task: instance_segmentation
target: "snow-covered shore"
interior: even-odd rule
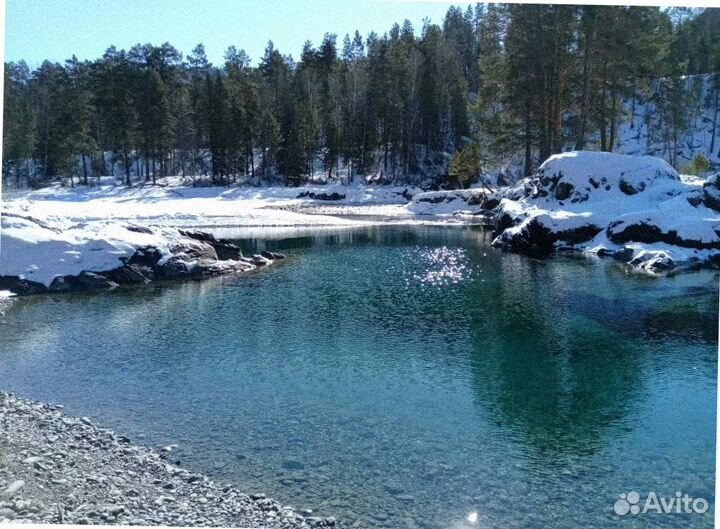
[[[507,188],[425,192],[413,187],[338,186],[197,188],[185,186],[177,179],[168,179],[160,186],[127,187],[110,185],[69,189],[56,186],[3,198],[0,258],[0,278],[10,276],[51,287],[58,277],[109,271],[125,265],[140,248],[154,248],[160,253],[159,265],[174,257],[192,270],[198,260],[214,257],[195,247],[203,241],[189,240],[180,228],[222,227],[291,228],[350,227],[381,223],[471,222],[489,224],[495,231],[494,246],[536,255],[547,255],[559,250],[571,250],[617,258],[637,269],[653,273],[720,264],[720,175],[706,179],[682,177],[661,158],[593,152],[570,152],[550,157],[535,175]],[[18,291],[0,281],[0,290]],[[227,264],[214,268],[217,274],[227,270]]]

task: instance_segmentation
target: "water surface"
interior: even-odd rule
[[[69,413],[90,416],[148,446],[179,444],[173,458],[220,481],[235,482],[249,492],[263,492],[296,507],[335,516],[359,527],[712,527],[713,508],[704,515],[614,515],[613,504],[624,491],[653,492],[670,497],[678,490],[714,502],[718,295],[716,273],[697,273],[654,279],[630,274],[617,262],[567,258],[538,261],[492,249],[486,232],[466,227],[393,227],[301,232],[235,232],[247,253],[265,248],[287,252],[288,260],[250,275],[181,284],[168,284],[89,295],[57,295],[14,300],[0,319],[0,387],[36,399],[64,404]],[[465,518],[476,511],[475,525]]]

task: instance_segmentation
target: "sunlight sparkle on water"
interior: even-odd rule
[[[466,278],[468,274],[467,258],[465,250],[461,248],[455,248],[439,247],[441,248],[426,249],[422,250],[422,258],[426,264],[426,268],[424,272],[413,277],[423,283],[435,285],[440,285],[452,283],[455,284],[460,282]]]

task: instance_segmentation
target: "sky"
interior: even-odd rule
[[[186,55],[200,42],[204,43],[208,57],[214,64],[220,64],[225,50],[231,45],[246,51],[252,59],[252,64],[257,65],[269,39],[284,54],[290,54],[297,59],[306,40],[317,46],[325,33],[337,33],[340,47],[343,36],[358,29],[364,37],[373,30],[380,34],[389,30],[393,23],[409,19],[419,33],[425,16],[440,24],[452,1],[372,0],[118,0],[6,0],[6,61],[24,60],[33,68],[46,59],[60,63],[75,54],[79,59],[97,59],[111,45],[127,49],[137,43],[159,44],[168,41]]]

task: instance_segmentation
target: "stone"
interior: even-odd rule
[[[93,272],[83,271],[75,279],[74,290],[81,290],[110,289],[115,288],[119,285],[118,284],[104,276]]]
[[[11,498],[26,485],[24,480],[15,480],[8,485],[0,494],[0,497],[5,498]]]

